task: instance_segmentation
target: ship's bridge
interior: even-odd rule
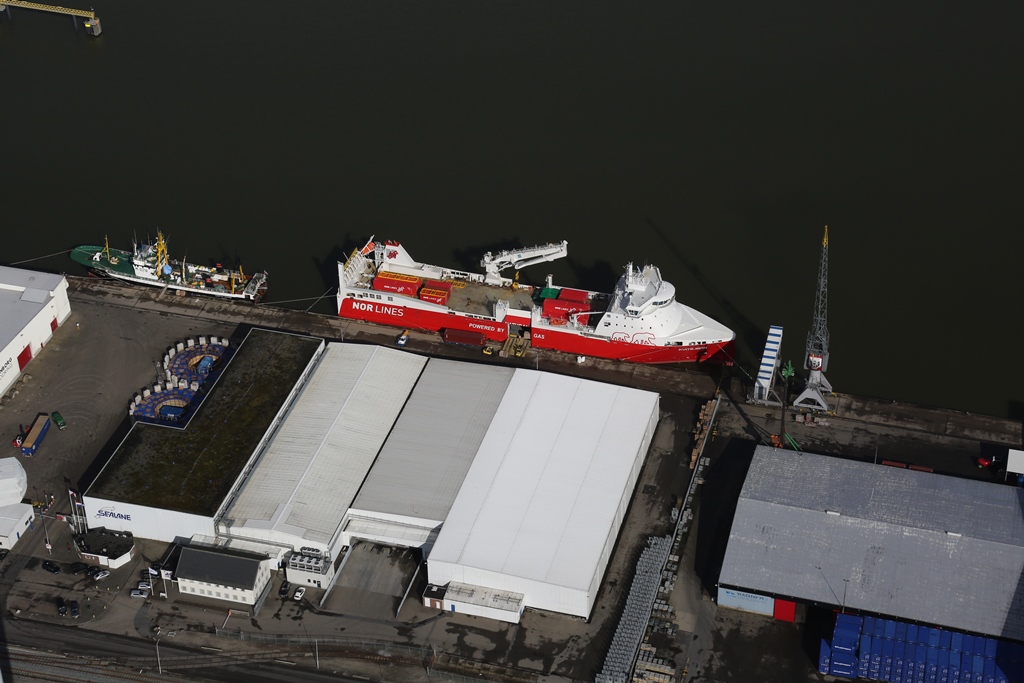
[[[661,279],[659,268],[652,266],[647,266],[642,271],[634,269],[632,264],[628,264],[626,275],[622,278],[623,288],[622,296],[625,300],[623,308],[628,316],[639,317],[654,309],[663,308],[671,305],[675,299],[675,286]]]

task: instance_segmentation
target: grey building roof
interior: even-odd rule
[[[719,581],[721,585],[830,604],[989,635],[1024,640],[1024,592],[1020,587],[1024,562],[1024,491],[1018,488],[927,473],[759,446],[755,452],[737,507]]]
[[[513,375],[514,369],[435,359],[431,359],[427,365],[353,504],[354,509],[389,513],[442,523],[446,518]]]
[[[266,557],[251,553],[219,549],[185,546],[182,550],[175,574],[176,578],[195,581],[245,590],[253,590],[260,564]]]

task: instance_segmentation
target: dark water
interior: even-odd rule
[[[487,248],[568,239],[571,258],[523,274],[607,291],[627,260],[657,263],[685,302],[720,319],[739,332],[742,364],[754,366],[770,323],[786,326],[784,357],[800,362],[812,314],[822,227],[830,225],[829,327],[832,334],[830,380],[841,391],[1001,415],[1020,413],[1024,373],[1019,362],[1022,231],[1023,4],[975,7],[967,3],[778,3],[422,1],[193,2],[161,3],[94,0],[105,34],[98,40],[73,32],[69,18],[18,10],[0,20],[0,189],[1,261],[12,263],[100,241],[106,233],[115,247],[160,227],[170,236],[172,253],[195,261],[224,260],[271,271],[272,300],[303,309],[336,282],[335,261],[372,234],[402,240],[418,260],[471,268]],[[36,267],[81,272],[63,256],[34,262]]]

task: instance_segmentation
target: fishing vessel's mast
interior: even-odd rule
[[[166,243],[161,231],[158,230],[156,244],[156,272],[158,276],[164,275],[164,267],[169,265]]]
[[[104,246],[103,253],[109,263],[116,264],[118,259],[114,258],[112,259],[109,249],[108,237],[105,234],[104,242]]]
[[[824,393],[832,393],[832,386],[823,374],[827,370],[829,355],[829,333],[827,327],[827,290],[828,268],[828,228],[825,226],[819,270],[813,323],[807,338],[805,368],[809,370],[807,386],[792,405],[817,410],[829,411],[830,407],[824,397]]]

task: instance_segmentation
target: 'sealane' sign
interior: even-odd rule
[[[124,514],[115,512],[113,507],[108,507],[97,510],[95,517],[98,518],[102,518],[107,517],[127,521],[131,521],[131,516],[128,514]]]

